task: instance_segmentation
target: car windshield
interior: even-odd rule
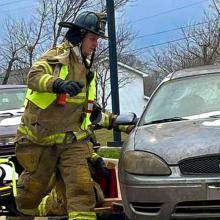
[[[8,89],[0,89],[0,111],[11,110],[16,109],[20,109],[22,106],[23,105],[26,92],[26,88],[12,88]]]
[[[204,113],[220,111],[220,74],[211,74],[207,75],[202,75],[194,77],[190,77],[182,78],[165,82],[160,86],[150,101],[145,110],[139,125],[154,123],[152,122],[168,122],[172,121],[172,118],[183,118],[189,116],[205,114]],[[165,119],[171,119],[169,120],[163,120]]]

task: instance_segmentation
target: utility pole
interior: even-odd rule
[[[112,109],[112,113],[119,115],[120,114],[119,99],[118,79],[117,60],[116,42],[115,25],[115,19],[114,4],[114,0],[106,0],[107,16],[108,31],[108,35],[109,39],[108,38],[109,46],[109,55],[110,69],[111,89]],[[111,144],[117,146],[121,145],[121,136],[120,132],[113,131],[114,144]]]

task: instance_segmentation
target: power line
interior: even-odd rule
[[[174,31],[188,28],[204,24],[209,23],[210,21],[214,21],[216,20],[211,20],[209,21],[203,22],[202,22],[190,25],[183,26],[176,28],[166,30],[152,33],[148,34],[135,37],[135,39],[137,39],[147,37],[158,35],[165,33],[171,32]]]
[[[15,1],[8,2],[6,3],[0,4],[0,6],[4,6],[13,4],[18,3],[25,1],[30,1],[28,0],[17,0]]]
[[[126,53],[137,52],[147,49],[163,45],[171,43],[180,41],[192,38],[192,37],[196,37],[195,36],[191,36],[189,37],[185,37],[176,39],[169,41],[164,42],[156,44],[154,44],[147,46],[131,50],[127,51],[124,52]],[[200,35],[202,34],[197,34]]]
[[[179,10],[191,7],[195,5],[201,4],[202,3],[206,1],[211,1],[209,0],[203,0],[201,1],[187,5],[177,8],[172,9],[165,11],[163,11],[159,13],[149,16],[138,19],[130,23],[135,23],[140,21],[145,20],[156,17],[162,15],[166,14]]]

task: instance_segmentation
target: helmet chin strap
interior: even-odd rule
[[[80,47],[81,54],[82,58],[84,64],[87,69],[90,69],[93,63],[96,50],[96,49],[93,50],[90,61],[89,63],[86,59],[87,59],[87,57],[83,55],[82,51],[82,47]]]

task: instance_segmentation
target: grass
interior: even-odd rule
[[[121,149],[119,148],[117,149],[109,147],[110,148],[106,148],[102,149],[104,148],[98,150],[98,154],[102,157],[109,158],[118,159],[120,155]]]
[[[97,140],[97,142],[101,144],[101,146],[107,146],[107,142],[112,142],[113,140],[113,130],[101,129],[100,130],[96,130],[95,133]],[[128,135],[124,133],[121,133],[121,140],[124,141],[127,139]]]
[[[107,142],[112,142],[113,140],[113,132],[112,130],[102,129],[100,130],[96,130],[95,132],[97,140],[97,142],[101,144],[101,146],[107,146]],[[103,157],[108,158],[112,158],[117,159],[119,158],[121,149],[119,148],[113,148],[109,147],[107,148],[103,148],[98,150],[98,154]],[[128,135],[124,133],[121,133],[121,140],[124,141],[127,139]]]

